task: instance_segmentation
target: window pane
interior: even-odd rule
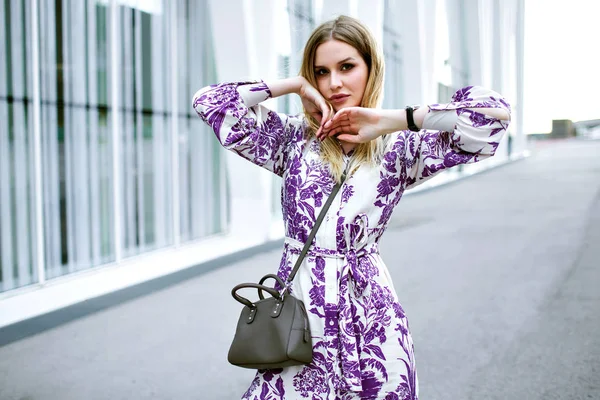
[[[39,35],[37,46],[32,47],[30,3],[20,0],[2,0],[0,8],[0,292],[37,282],[34,178],[33,174],[32,49],[39,53],[41,153],[44,257],[47,279],[115,261],[117,247],[127,256],[174,244],[173,203],[172,129],[174,112],[178,123],[180,219],[182,240],[195,239],[223,231],[229,220],[223,150],[190,106],[190,100],[195,90],[216,80],[207,0],[150,1],[141,7],[132,2],[110,2],[103,0],[39,0]],[[117,157],[121,196],[115,207],[115,175],[113,157]],[[121,217],[122,236],[116,239],[114,222],[117,214]],[[110,48],[112,23],[116,24],[117,48]],[[112,76],[118,77],[117,94],[111,91]],[[113,111],[118,113],[119,127],[112,126]],[[111,70],[113,55],[117,57],[118,71]],[[111,7],[116,7],[117,21],[111,21]],[[173,95],[177,96],[178,110],[173,109]],[[121,152],[112,154],[114,144]],[[171,60],[172,49],[179,57]],[[171,40],[176,31],[178,40]]]
[[[123,232],[122,244],[126,257],[173,243],[172,220],[172,201],[171,134],[170,129],[171,117],[169,105],[170,52],[167,45],[169,36],[169,19],[163,2],[155,1],[152,7],[143,9],[120,5],[118,9],[120,34],[119,64],[122,68],[120,90],[121,108],[121,146],[120,163],[122,170],[122,198]]]
[[[5,0],[0,5],[0,238],[0,292],[34,283],[37,279],[37,272],[35,260],[35,239],[33,154],[31,56],[31,18],[29,6],[20,0]]]
[[[384,20],[383,47],[385,62],[385,75],[383,108],[401,108],[405,107],[403,95],[403,73],[402,44],[397,22],[398,20],[397,3],[389,0],[385,0]]]
[[[304,47],[312,31],[315,27],[313,0],[287,0],[287,4],[290,21],[291,53],[291,74],[295,76],[299,73]]]
[[[179,153],[180,205],[180,233],[182,241],[192,240],[223,231],[228,222],[228,205],[226,201],[223,150],[209,127],[200,120],[191,107],[191,100],[195,92],[202,87],[216,82],[216,70],[207,1],[180,1],[179,18],[184,22],[178,25],[178,65],[179,111]]]
[[[94,0],[68,0],[62,1],[40,0],[40,58],[42,162],[44,233],[47,277],[52,278],[114,260],[112,180],[112,153],[108,72],[108,25],[109,11],[107,6]]]

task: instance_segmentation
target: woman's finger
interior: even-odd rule
[[[324,119],[322,113],[319,111],[317,111],[310,114],[317,120],[317,121],[321,126]]]
[[[331,120],[324,124],[324,130],[327,131],[328,131],[342,125],[348,125],[350,121],[346,120],[336,121]]]
[[[325,123],[329,121],[331,117],[330,118],[331,111],[329,106],[325,101],[321,101],[321,102],[320,106],[323,118],[322,120],[324,124]]]
[[[317,139],[321,140],[322,133],[321,135],[321,133],[323,128],[321,127],[319,127],[315,134],[315,135],[317,138]]]
[[[323,126],[328,119],[328,112],[323,108],[321,104],[311,101],[314,109],[310,111],[310,115],[316,120],[319,125],[318,129],[315,133],[316,137],[319,138],[319,136],[323,130]]]
[[[347,125],[351,123],[349,118],[348,117],[344,115],[340,116],[339,114],[336,114],[331,120],[324,125],[324,129],[327,130],[331,129],[339,125]]]
[[[338,125],[326,132],[326,136],[333,136],[341,134],[348,134],[355,135],[358,133],[353,130],[351,125],[349,124],[340,124],[342,125]]]
[[[341,141],[353,143],[360,143],[360,136],[355,135],[351,134],[344,133],[337,135],[337,139]]]
[[[333,116],[332,120],[349,119],[356,116],[359,108],[357,107],[349,107],[340,110]]]

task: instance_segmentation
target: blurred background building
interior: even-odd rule
[[[449,173],[467,174],[519,156],[527,149],[522,129],[524,0],[119,0],[0,0],[0,291],[0,327],[248,248],[279,240],[283,233],[279,205],[279,179],[222,149],[191,107],[192,96],[200,87],[220,81],[255,79],[271,80],[297,74],[303,46],[311,31],[321,22],[343,13],[360,18],[369,26],[383,47],[386,63],[385,108],[449,101],[454,90],[466,85],[483,85],[504,94],[514,106],[510,131],[493,159]],[[299,113],[300,100],[288,96],[268,101],[269,106],[282,112]]]

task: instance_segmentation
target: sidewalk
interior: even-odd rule
[[[404,197],[382,241],[381,250],[410,321],[415,345],[422,399],[600,399],[600,193],[600,141],[571,140],[538,144],[530,157],[444,186]],[[270,251],[83,317],[0,348],[0,400],[188,399],[222,400],[239,399],[253,377],[252,371],[231,367],[225,359],[240,308],[230,295],[231,286],[243,281],[253,281],[278,267],[280,250]]]

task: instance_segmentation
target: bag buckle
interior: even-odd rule
[[[271,315],[272,318],[276,318],[279,317],[280,314],[283,307],[283,295],[281,299],[281,300],[276,301],[274,305],[272,310]]]
[[[257,309],[257,307],[253,304],[251,305],[254,307],[250,307],[250,312],[249,312],[247,320],[246,319],[247,324],[249,324],[253,322],[256,315]]]

